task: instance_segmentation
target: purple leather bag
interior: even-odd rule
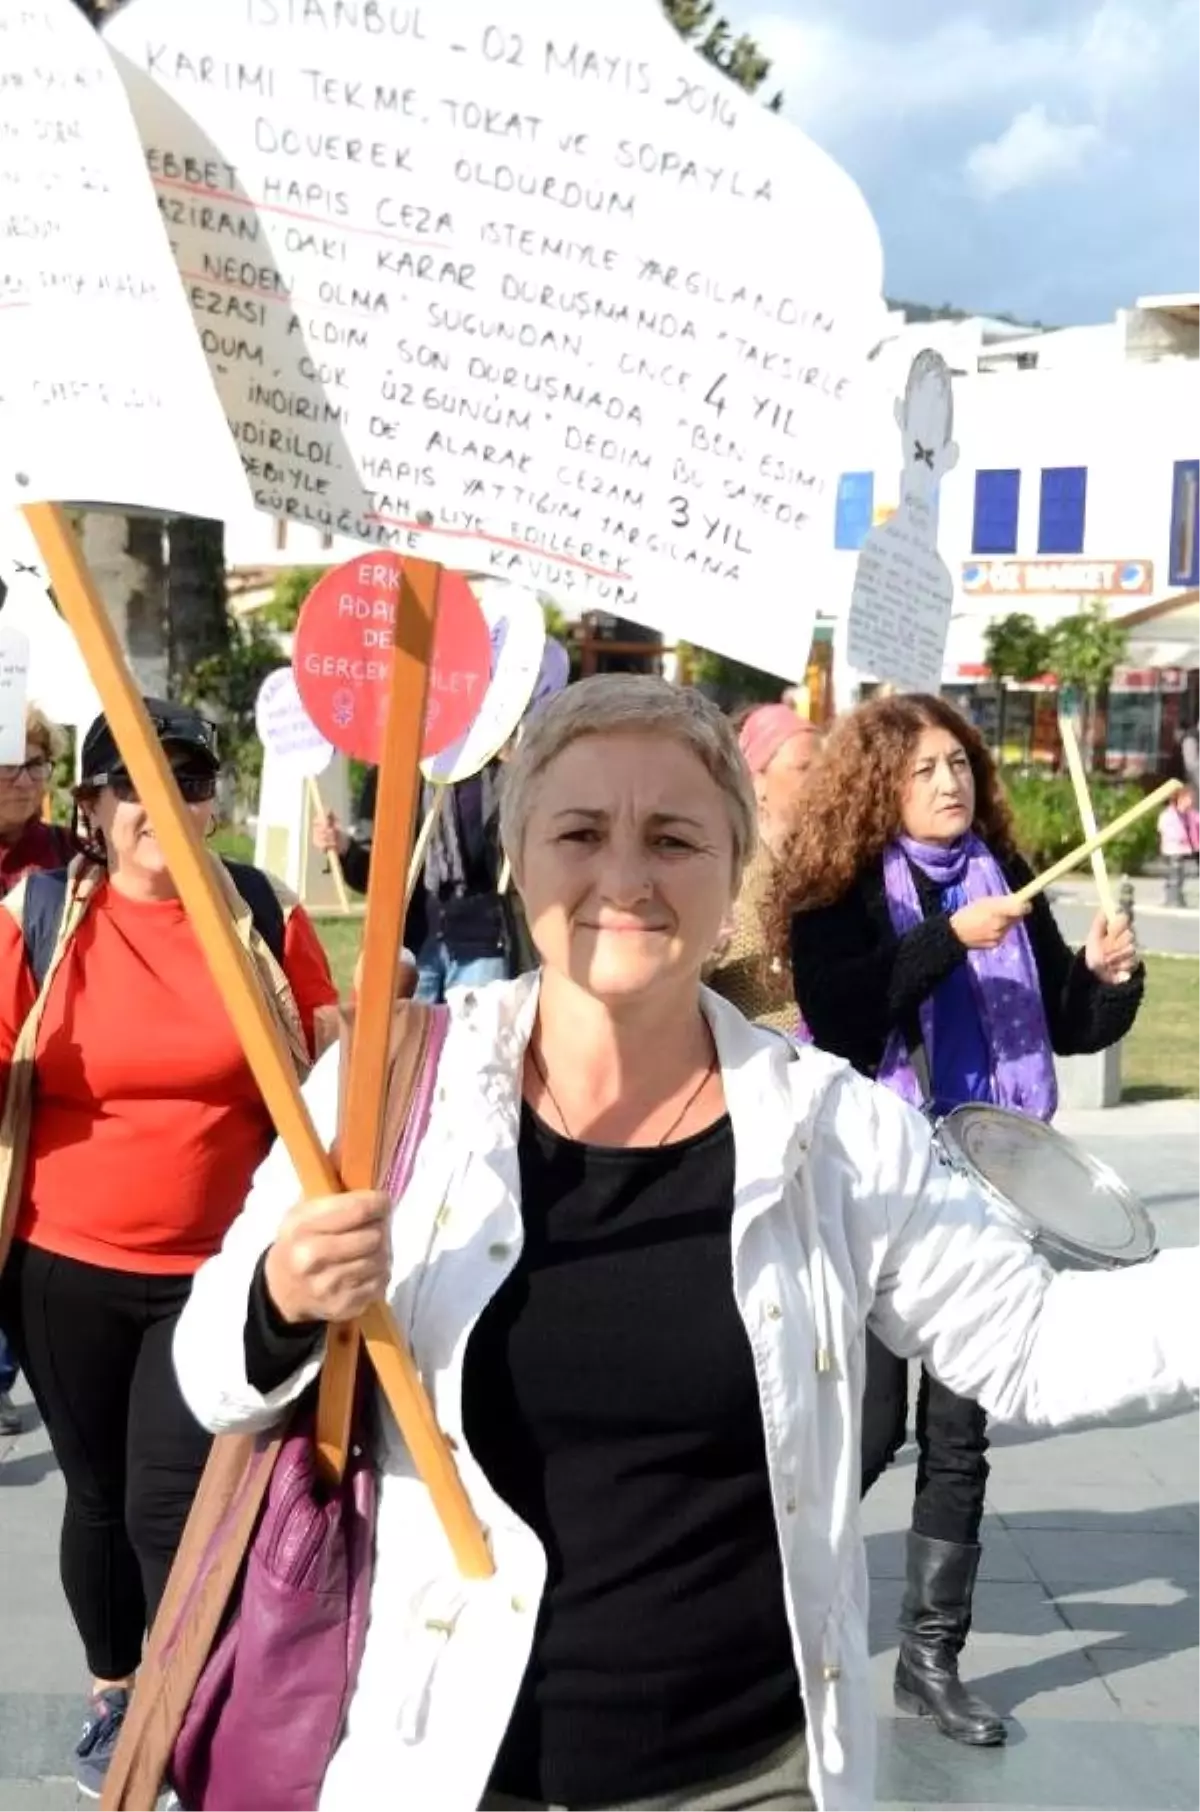
[[[170,1781],[186,1812],[307,1812],[316,1807],[324,1776],[342,1733],[365,1642],[373,1567],[377,1488],[369,1425],[371,1397],[360,1372],[353,1445],[340,1486],[327,1491],[318,1480],[314,1460],[314,1417],[311,1409],[301,1415],[280,1446],[234,1609],[201,1674],[172,1749]],[[429,1114],[448,1015],[441,1008],[433,1011],[425,1059],[387,1179],[387,1191],[395,1201],[407,1185]]]

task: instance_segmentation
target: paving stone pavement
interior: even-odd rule
[[[863,1507],[872,1584],[871,1642],[880,1732],[878,1795],[881,1807],[1042,1808],[1200,1808],[1198,1745],[1197,1481],[1200,1421],[1189,1414],[1147,1425],[1098,1428],[1040,1439],[997,1429],[975,1624],[963,1671],[1012,1720],[1010,1743],[1000,1751],[970,1751],[945,1741],[924,1722],[894,1714],[889,1693],[914,1471],[908,1448]],[[0,1811],[76,1806],[68,1771],[87,1682],[56,1577],[61,1484],[44,1436],[30,1411],[28,1431],[0,1442]],[[1172,1101],[1062,1116],[1062,1125],[1113,1165],[1150,1205],[1164,1246],[1197,1240],[1197,1105]]]

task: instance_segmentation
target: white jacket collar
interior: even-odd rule
[[[780,1033],[754,1026],[736,1008],[704,986],[699,1000],[714,1037],[726,1100],[740,1150],[736,1186],[768,1201],[784,1176],[795,1172],[798,1156],[811,1139],[813,1123],[829,1086],[847,1064],[809,1047],[796,1047]],[[519,1115],[520,1087],[514,1084],[535,1024],[541,977],[536,970],[509,981],[453,991],[448,999],[455,1019],[471,1035],[446,1047],[449,1054],[457,1044],[463,1082],[482,1093],[513,1135]]]

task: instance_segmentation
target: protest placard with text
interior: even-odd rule
[[[438,6],[287,0],[212,0],[196,9],[165,0],[131,0],[110,27],[181,276],[258,505],[276,515],[545,590],[573,614],[602,608],[797,677],[808,662],[813,606],[805,562],[826,552],[848,403],[881,316],[879,237],[858,189],[821,150],[694,55],[652,3],[623,0],[583,13],[541,0],[445,0]]]

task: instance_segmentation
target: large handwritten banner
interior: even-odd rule
[[[685,48],[652,0],[616,0],[592,9],[533,0],[447,0],[410,6],[381,0],[131,0],[109,27],[187,296],[259,507],[285,517],[548,591],[570,608],[611,610],[793,675],[805,669],[815,600],[804,576],[810,551],[827,556],[842,424],[882,306],[879,237],[859,191],[830,158]]]
[[[124,502],[218,516],[245,504],[246,487],[155,209],[136,130],[111,57],[71,0],[15,0],[0,6],[0,508],[47,499]]]

